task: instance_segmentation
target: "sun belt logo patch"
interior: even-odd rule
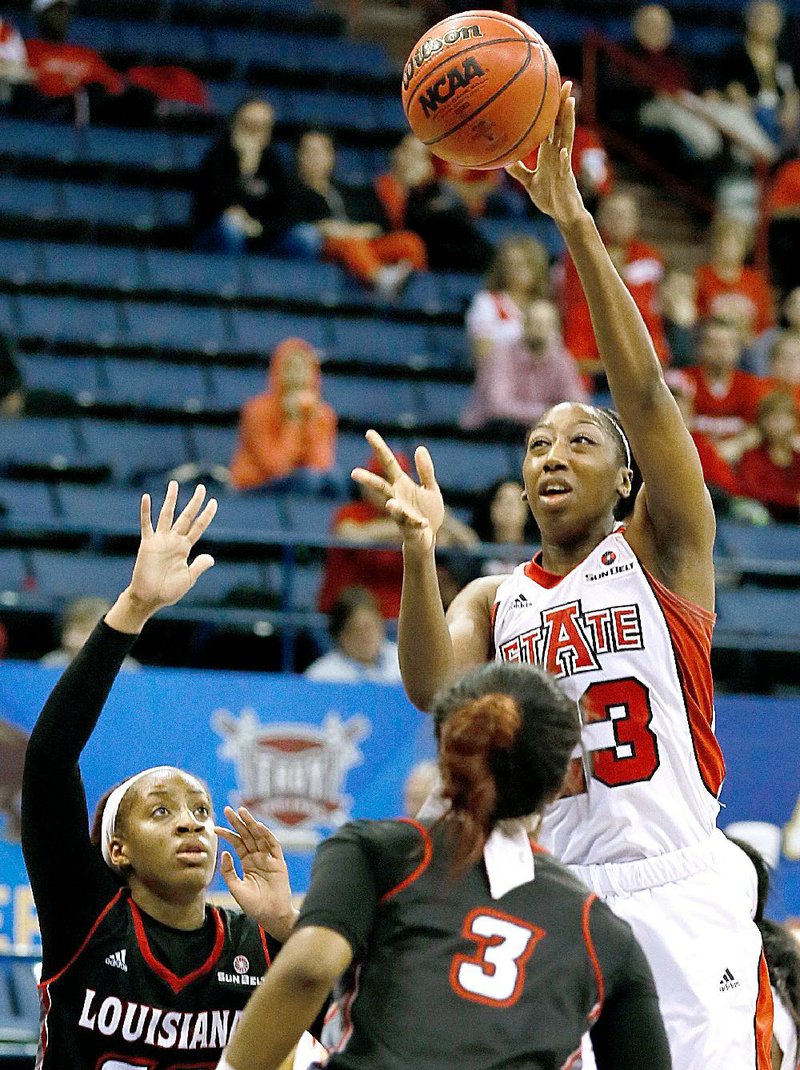
[[[608,550],[602,554],[601,559],[601,563],[606,566],[613,564],[616,559],[616,555],[614,551]]]

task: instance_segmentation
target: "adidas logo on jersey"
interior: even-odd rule
[[[524,594],[520,594],[511,602],[511,609],[529,609],[530,604]]]
[[[126,956],[127,953],[125,948],[109,955],[105,960],[105,964],[120,969],[125,972],[127,972]]]
[[[735,979],[730,969],[726,968],[719,985],[720,992],[728,991],[739,987],[740,983]]]

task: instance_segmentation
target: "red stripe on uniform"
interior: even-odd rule
[[[582,913],[582,929],[584,941],[595,975],[597,987],[597,999],[596,1003],[587,1016],[590,1025],[593,1025],[600,1013],[604,999],[605,991],[605,985],[602,971],[593,942],[590,929],[590,913],[592,905],[598,897],[592,893],[585,900]]]
[[[772,1064],[771,1052],[773,1023],[773,1000],[766,960],[762,951],[759,964],[759,981],[755,1017],[756,1070],[771,1070]]]
[[[265,957],[266,964],[267,968],[271,966],[271,959],[268,947],[268,944],[265,930],[259,924],[258,929]]]
[[[183,977],[176,974],[156,958],[149,944],[140,910],[132,899],[129,902],[138,944],[143,957],[150,969],[168,985],[176,995],[191,983],[211,970],[218,959],[223,947],[225,935],[224,927],[218,909],[212,909],[216,930],[214,945],[207,959],[202,965]]]
[[[64,967],[51,977],[40,982],[38,986],[40,990],[45,988],[53,983],[61,977],[73,964],[81,954],[103,920],[112,908],[119,900],[125,890],[121,888],[108,903],[96,919],[85,938],[77,950]]]
[[[407,818],[401,818],[400,820],[413,826],[423,838],[424,847],[422,860],[410,875],[380,898],[381,905],[388,901],[415,881],[423,873],[430,863],[433,851],[432,843],[428,830],[417,821]]]
[[[713,731],[714,707],[710,655],[713,627],[716,618],[714,614],[669,590],[650,573],[643,570],[663,613],[671,641],[687,714],[690,733],[701,777],[706,788],[714,797],[718,796],[725,774],[725,765],[721,750]]]

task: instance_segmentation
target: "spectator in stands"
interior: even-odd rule
[[[99,52],[86,46],[69,43],[68,38],[75,0],[33,0],[31,9],[36,21],[37,38],[26,40],[27,59],[36,76],[35,92],[19,96],[24,111],[52,121],[74,121],[83,125],[91,119],[107,117],[125,89],[125,79],[105,62]]]
[[[330,611],[329,628],[334,648],[314,662],[306,670],[305,675],[313,680],[331,682],[367,682],[389,684],[400,684],[400,674],[397,645],[387,640],[385,624],[375,596],[365,587],[348,587],[340,593]]]
[[[496,544],[501,548],[507,548],[505,553],[498,552],[498,556],[481,559],[479,574],[486,575],[510,574],[520,562],[519,548],[532,545],[538,537],[538,531],[527,501],[522,484],[515,480],[502,479],[494,483],[480,498],[473,511],[472,526],[483,544]]]
[[[770,139],[778,146],[796,135],[800,110],[800,103],[791,50],[783,44],[782,35],[785,21],[784,10],[777,0],[752,0],[744,10],[745,26],[744,38],[725,53],[720,68],[719,79],[727,98],[753,114]]]
[[[699,318],[697,304],[697,283],[695,275],[689,271],[672,270],[667,273],[661,288],[660,297],[665,333],[671,356],[671,366],[681,367],[691,364],[694,360],[696,345],[696,330]]]
[[[769,370],[769,376],[775,386],[793,395],[800,405],[800,335],[786,331],[777,339],[772,347]]]
[[[503,215],[507,213],[508,204],[518,201],[515,193],[512,201],[510,193],[505,196],[504,171],[500,169],[487,170],[467,167],[433,156],[434,172],[442,184],[454,190],[466,206],[471,216],[481,217],[487,214]]]
[[[796,523],[800,518],[800,451],[797,447],[798,413],[796,401],[791,394],[778,390],[763,397],[758,408],[758,427],[761,437],[760,445],[743,453],[738,468],[739,478],[746,494],[767,506],[774,520]]]
[[[274,110],[267,100],[255,97],[245,100],[235,109],[218,137],[208,150],[195,177],[193,195],[192,220],[198,247],[234,253],[253,247],[269,248],[279,239],[282,230],[288,199],[288,179],[272,142]]]
[[[296,150],[296,179],[290,201],[285,248],[291,254],[313,258],[320,256],[342,265],[358,280],[389,299],[398,295],[414,270],[424,270],[427,266],[427,254],[423,238],[408,229],[386,231],[379,220],[374,197],[336,182],[333,177],[336,164],[335,146],[330,135],[322,131],[311,130],[302,134]]]
[[[264,487],[274,490],[333,493],[339,487],[334,469],[337,426],[337,418],[332,408],[322,400],[319,359],[315,348],[301,338],[289,338],[280,343],[273,352],[269,367],[267,391],[246,402],[240,416],[238,444],[230,467],[231,484],[238,490],[249,490]]]
[[[111,603],[103,598],[89,596],[73,599],[67,604],[62,614],[60,630],[60,647],[41,657],[38,663],[47,668],[65,668],[82,649],[100,620],[104,618],[111,608]],[[122,671],[138,671],[141,667],[140,663],[127,654],[122,665]]]
[[[406,817],[415,818],[432,792],[439,784],[438,767],[436,762],[432,760],[425,760],[414,766],[406,779],[404,786],[404,813]]]
[[[779,323],[764,332],[751,342],[743,354],[742,367],[756,375],[767,377],[772,375],[771,365],[776,344],[783,338],[800,339],[800,286],[788,292],[781,305]]]
[[[551,406],[565,400],[588,401],[588,395],[573,355],[564,347],[557,309],[553,303],[544,299],[536,299],[525,305],[522,338],[514,342],[498,342],[479,360],[472,396],[461,417],[461,426],[469,429],[490,428],[501,432],[530,427]]]
[[[28,84],[35,80],[36,74],[29,65],[26,47],[23,38],[13,23],[7,19],[0,17],[0,107],[8,104],[11,99],[15,86]]]
[[[331,535],[353,546],[332,549],[328,552],[319,601],[320,610],[329,614],[340,593],[349,586],[363,586],[374,594],[384,619],[396,619],[399,614],[403,569],[398,526],[386,515],[383,497],[369,488],[359,485],[359,497],[336,510],[331,520]],[[460,522],[450,511],[446,511],[444,522],[437,536],[437,545],[443,548],[470,549],[478,543],[478,537],[467,525]],[[410,460],[404,453],[398,451],[395,456],[404,471],[410,472]],[[382,470],[375,456],[371,455],[366,467],[377,474]],[[443,568],[441,581],[449,586],[450,574]]]
[[[769,388],[768,382],[741,370],[739,364],[742,351],[742,341],[737,325],[723,320],[709,319],[701,326],[697,354],[697,364],[683,369],[683,374],[693,383],[695,416],[693,430],[704,433],[719,448],[723,448],[727,459],[735,459],[738,453],[754,444],[753,431],[757,420],[759,403]]]
[[[11,340],[7,336],[0,332],[0,417],[16,417],[22,414],[25,403],[24,385]]]
[[[633,194],[619,190],[612,193],[601,201],[597,216],[598,226],[612,259],[623,278],[643,317],[660,360],[665,364],[669,354],[659,303],[659,289],[665,271],[660,251],[638,238],[640,223],[639,207]],[[584,374],[593,375],[601,370],[598,351],[588,307],[574,263],[567,255],[565,264],[562,302],[565,346],[574,356]]]
[[[515,343],[521,341],[523,334],[524,309],[534,300],[547,299],[550,295],[549,264],[546,249],[531,237],[516,237],[503,240],[496,249],[482,290],[475,295],[466,314],[466,327],[472,356],[476,365],[498,344]]]
[[[485,270],[492,255],[492,248],[473,221],[465,204],[452,187],[444,184],[436,177],[429,149],[412,134],[406,134],[392,152],[390,170],[376,179],[375,191],[392,228],[404,227],[419,235],[425,243],[429,266],[434,270],[474,272]]]
[[[745,344],[774,324],[774,313],[768,280],[756,269],[745,264],[751,241],[751,233],[747,225],[740,220],[724,216],[717,216],[710,227],[710,259],[697,268],[697,299],[698,311],[701,318],[711,317],[728,321],[737,325]]]
[[[796,141],[794,152],[776,171],[766,200],[766,210],[769,221],[769,255],[772,280],[779,289],[784,291],[800,286],[800,262],[796,253],[800,240],[800,148]]]

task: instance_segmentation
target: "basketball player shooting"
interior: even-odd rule
[[[404,579],[399,626],[400,661],[406,693],[420,709],[429,711],[436,689],[489,658],[545,667],[583,710],[585,765],[575,759],[562,796],[545,815],[540,842],[631,925],[653,969],[674,1063],[683,1070],[768,1068],[772,1007],[759,933],[752,921],[756,892],[751,866],[715,827],[725,766],[715,737],[710,652],[714,615],[713,543],[716,525],[698,456],[665,381],[646,328],[581,199],[570,164],[575,121],[570,82],[564,84],[557,121],[532,173],[518,162],[508,168],[539,210],[555,219],[580,276],[618,416],[590,405],[563,403],[551,408],[529,432],[523,465],[524,491],[541,533],[542,551],[508,577],[484,577],[464,588],[444,615],[437,585],[434,549],[444,510],[430,454],[423,446],[415,451],[419,484],[403,473],[381,436],[372,430],[366,435],[382,463],[383,477],[357,468],[352,478],[382,494],[403,535]],[[631,495],[631,450],[645,479],[625,527],[614,520],[617,504]]]

